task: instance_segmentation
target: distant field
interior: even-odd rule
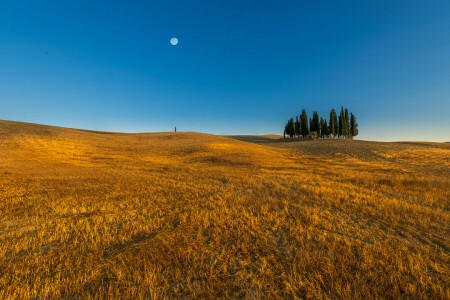
[[[349,298],[353,299],[388,298],[417,298],[450,299],[450,197],[449,188],[450,145],[443,143],[383,143],[341,140],[290,141],[271,136],[239,136],[227,137],[196,133],[158,133],[128,134],[96,132],[6,121],[0,121],[0,298],[203,298]]]

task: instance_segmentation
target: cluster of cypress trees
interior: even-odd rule
[[[290,119],[285,126],[284,137],[287,135],[292,138],[295,137],[304,137],[302,138],[310,137],[314,138],[319,137],[325,138],[327,137],[352,138],[358,134],[358,126],[355,115],[351,112],[349,117],[348,109],[341,107],[341,111],[338,117],[334,109],[331,110],[330,115],[329,122],[321,117],[319,118],[318,112],[314,110],[312,118],[308,119],[305,109],[303,109],[301,115]]]

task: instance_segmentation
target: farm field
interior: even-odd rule
[[[341,298],[362,299],[385,298],[417,298],[450,299],[450,144],[413,142],[385,143],[351,140],[284,140],[274,136],[222,136],[185,132],[125,134],[72,129],[0,120],[0,299],[95,298],[280,298]]]

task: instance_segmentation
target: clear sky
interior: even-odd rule
[[[88,129],[131,132],[172,131],[175,125],[181,131],[195,131],[219,134],[282,134],[286,120],[306,107],[309,117],[314,109],[328,119],[330,108],[348,107],[357,117],[360,131],[358,138],[372,140],[409,140],[450,141],[450,1],[374,1],[370,0],[346,1],[234,1],[197,0],[183,1],[42,1],[0,0],[0,119],[12,120]],[[179,43],[175,47],[170,44],[171,37],[178,37]]]

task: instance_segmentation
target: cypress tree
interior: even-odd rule
[[[303,137],[304,139],[309,133],[308,124],[308,120],[307,115],[305,109],[303,109],[300,117],[301,127],[301,134]]]
[[[343,134],[347,137],[350,137],[350,123],[348,110],[349,109],[345,108],[345,134]]]
[[[291,139],[295,134],[295,123],[293,118],[291,118],[289,122],[289,132]]]
[[[341,111],[339,116],[338,125],[338,136],[340,137],[344,135],[345,135],[345,128],[344,130],[345,124],[345,117],[343,108],[341,105]]]
[[[350,128],[352,139],[355,136],[357,136],[359,132],[358,131],[358,125],[356,121],[356,118],[353,113],[350,113]]]
[[[327,135],[329,134],[328,129],[326,118],[325,120],[321,118],[321,136],[322,138]]]
[[[338,133],[338,124],[336,112],[333,107],[330,113],[329,128],[328,132],[334,136],[335,137]]]
[[[290,135],[290,121],[289,119],[286,125],[286,133],[289,137]]]
[[[338,122],[338,118],[336,112],[336,110],[335,112],[333,108],[334,113],[333,118],[334,132],[334,136],[335,138],[338,134],[339,128]]]
[[[324,133],[323,131],[323,127],[324,121],[322,117],[320,117],[320,137],[324,138],[323,137]]]
[[[322,124],[320,123],[320,119],[318,113],[316,119],[316,124],[314,125],[318,128],[317,129],[318,136],[321,136]]]
[[[295,127],[295,136],[299,136],[301,134],[300,129],[300,122],[298,116],[296,116]]]
[[[314,111],[313,114],[312,122],[312,126],[311,131],[316,131],[319,137],[320,135],[321,125],[320,123],[319,116],[317,111]]]
[[[291,134],[290,129],[291,131],[290,119],[289,119],[286,126],[287,126],[286,132],[289,137],[291,136]]]
[[[288,134],[291,138],[301,136],[304,138],[308,136],[311,132],[315,132],[319,138],[330,135],[347,138],[352,138],[358,134],[358,125],[356,122],[356,118],[354,114],[350,112],[350,118],[348,109],[341,106],[341,110],[338,117],[334,108],[330,111],[330,115],[329,124],[327,124],[327,120],[319,116],[317,111],[313,111],[313,117],[308,119],[307,114],[305,109],[303,109],[301,115],[294,118],[293,117],[289,119],[285,126],[284,133],[284,139]]]

